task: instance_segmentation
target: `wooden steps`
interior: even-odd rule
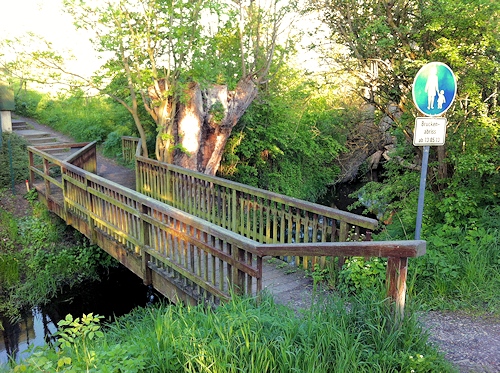
[[[26,121],[18,119],[13,119],[11,120],[12,126],[12,130],[15,131],[24,130],[33,129]]]
[[[60,144],[64,146],[65,142],[60,141],[57,137],[47,132],[31,129],[29,124],[22,120],[14,120],[13,123],[13,131],[19,136],[23,137],[30,145],[37,146],[51,146]],[[71,155],[71,148],[62,146],[52,149],[45,149],[44,151],[60,159],[63,159]]]

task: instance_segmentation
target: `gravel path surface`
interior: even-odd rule
[[[445,354],[446,358],[457,366],[461,372],[496,373],[500,372],[500,321],[498,318],[478,317],[469,316],[460,312],[443,312],[431,311],[422,316],[423,323],[429,331],[431,343],[435,344]]]

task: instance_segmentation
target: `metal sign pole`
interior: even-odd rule
[[[424,200],[429,153],[430,146],[441,146],[445,144],[447,119],[441,116],[450,108],[455,98],[457,90],[457,82],[452,70],[446,64],[439,62],[431,62],[422,66],[415,77],[412,88],[412,95],[415,106],[426,118],[416,118],[413,142],[414,146],[423,146],[423,152],[419,195],[418,200],[415,235],[415,239],[419,241],[422,225],[422,221],[424,206]]]
[[[424,205],[424,200],[426,184],[426,179],[428,164],[429,153],[430,147],[425,145],[423,148],[423,153],[421,171],[420,184],[418,201],[416,222],[415,237],[416,240],[419,240],[421,231]]]

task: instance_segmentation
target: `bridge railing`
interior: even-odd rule
[[[286,244],[266,244],[258,247],[257,252],[260,255],[280,256],[281,255],[312,255],[326,257],[349,257],[358,256],[387,258],[388,260],[386,271],[386,285],[388,298],[394,301],[396,308],[396,315],[401,318],[404,314],[404,310],[406,291],[406,285],[408,261],[408,257],[418,257],[424,255],[426,251],[426,242],[422,240],[408,240],[406,241],[381,241],[349,242],[322,243]]]
[[[202,300],[215,304],[221,299],[228,299],[232,292],[257,296],[262,289],[262,258],[267,255],[278,256],[320,257],[339,256],[371,256],[388,258],[387,277],[387,295],[394,300],[401,315],[404,306],[408,257],[422,256],[425,251],[425,241],[372,242],[307,242],[261,243],[189,214],[171,206],[100,177],[79,167],[92,168],[95,163],[95,152],[91,151],[93,145],[87,144],[76,154],[69,158],[73,164],[44,152],[40,147],[28,147],[31,184],[36,187],[42,200],[56,213],[125,265],[131,270],[173,301],[180,299],[193,303]]]
[[[136,151],[137,145],[140,139],[135,137],[127,136],[122,136],[122,155],[123,159],[127,162],[132,162],[134,159]]]
[[[172,300],[178,297],[189,302],[203,300],[215,304],[221,299],[228,299],[232,291],[255,296],[262,290],[262,257],[256,255],[256,242],[198,218],[110,181],[68,162],[59,160],[35,147],[28,147],[30,162],[31,183],[37,188],[40,197],[46,201],[49,208],[127,266],[131,270]],[[83,148],[81,152],[71,158],[72,162],[82,167],[94,163],[89,158],[89,148]],[[51,175],[55,170],[61,176],[55,177]],[[43,180],[37,184],[36,174]],[[42,162],[36,163],[37,157]],[[176,289],[183,290],[177,293]]]
[[[141,156],[141,145],[138,141],[136,151],[136,190],[151,197],[246,237],[261,243],[300,243],[360,241],[370,239],[369,235],[364,235],[365,230],[375,230],[378,224],[376,220],[339,210],[297,199],[216,177],[161,162]],[[325,256],[316,256],[312,255],[285,255],[281,258],[306,268],[314,268],[317,263],[323,269],[327,262]]]
[[[49,145],[33,147],[28,147],[29,165],[29,174],[31,185],[40,180],[39,189],[43,189],[42,196],[50,209],[60,215],[64,214],[61,204],[54,203],[60,195],[60,192],[63,186],[61,169],[64,162],[76,162],[78,166],[93,172],[96,170],[96,142],[91,143],[70,143]],[[57,156],[53,153],[63,154],[67,154],[67,157]],[[74,152],[79,150],[79,156]]]

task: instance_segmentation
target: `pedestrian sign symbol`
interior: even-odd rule
[[[425,116],[439,116],[446,112],[451,106],[455,98],[457,88],[456,79],[451,69],[446,64],[439,62],[432,62],[423,66],[418,72],[414,80],[412,91],[413,99],[416,106]]]

